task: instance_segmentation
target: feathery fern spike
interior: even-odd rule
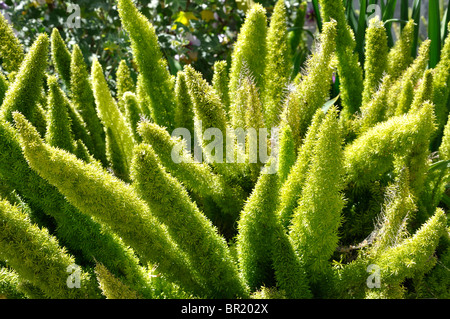
[[[123,172],[128,177],[133,155],[134,140],[132,130],[130,126],[119,109],[116,102],[112,96],[105,79],[101,65],[97,60],[94,60],[92,67],[92,78],[93,90],[98,114],[105,128],[106,133],[110,133],[110,139],[106,140],[110,142],[108,149],[110,152],[113,147],[114,149],[114,156],[120,157],[124,165]],[[108,159],[112,162],[111,153]]]
[[[369,22],[369,26],[366,33],[366,42],[365,55],[366,55],[364,68],[365,74],[364,79],[363,102],[363,106],[369,104],[374,94],[378,89],[379,84],[387,67],[387,63],[388,47],[386,30],[383,23],[382,23],[377,16]]]
[[[179,181],[166,172],[158,159],[152,147],[146,144],[142,144],[136,147],[132,170],[133,184],[139,194],[148,204],[158,219],[168,227],[169,234],[183,251],[187,254],[192,266],[198,273],[205,284],[205,290],[212,298],[225,298],[242,297],[246,295],[245,288],[238,275],[237,269],[232,260],[225,241],[217,232],[215,228],[207,218],[203,215],[195,204],[191,201],[187,192]],[[214,268],[214,275],[210,272]]]
[[[4,68],[8,73],[15,72],[19,71],[20,66],[25,58],[25,55],[23,47],[14,33],[12,28],[4,16],[0,12],[0,57],[3,59],[2,64]]]
[[[63,93],[60,88],[57,82],[57,78],[52,76],[48,78],[49,93],[48,94],[48,126],[45,137],[46,142],[50,145],[56,147],[63,149],[69,152],[74,152],[74,143],[72,135],[69,117],[66,107],[65,101],[63,97]]]
[[[118,0],[118,10],[123,26],[130,36],[133,55],[137,64],[139,71],[142,75],[142,88],[151,100],[152,114],[155,122],[166,127],[171,131],[173,129],[174,121],[175,99],[172,80],[165,61],[158,44],[158,40],[153,26],[144,15],[139,12],[131,0]]]
[[[341,117],[348,118],[353,114],[358,111],[362,103],[363,81],[362,67],[359,62],[358,52],[354,52],[356,43],[353,32],[347,22],[343,0],[319,0],[321,16],[324,22],[328,22],[333,20],[337,21],[336,53],[338,61],[338,70],[340,85],[340,91],[343,110],[342,108]]]
[[[87,67],[81,51],[78,45],[75,45],[72,50],[70,75],[71,82],[70,89],[72,101],[75,109],[80,115],[84,122],[85,122],[93,143],[93,148],[90,148],[90,152],[96,159],[101,161],[106,167],[107,163],[106,155],[105,134],[103,127],[96,110],[95,100],[91,84],[89,80],[89,75]]]
[[[399,78],[402,74],[410,65],[413,61],[413,57],[410,53],[412,49],[412,44],[414,33],[415,23],[413,19],[410,19],[403,29],[399,40],[395,43],[394,47],[390,49],[387,59],[387,73],[394,79]]]
[[[194,132],[194,108],[192,100],[189,94],[189,90],[186,81],[186,75],[182,72],[178,72],[176,80],[175,91],[176,102],[175,119],[175,128],[186,128],[192,135]],[[190,139],[187,143],[193,143]]]
[[[56,238],[50,235],[46,229],[41,229],[37,226],[31,223],[26,214],[22,213],[18,207],[13,206],[8,202],[3,199],[0,203],[0,231],[0,258],[8,260],[8,264],[23,278],[31,282],[42,290],[48,297],[55,298],[99,298],[99,293],[96,281],[85,272],[80,270],[80,288],[72,289],[68,288],[68,279],[70,272],[68,274],[68,268],[75,264],[75,259],[66,252],[65,249],[61,248]]]
[[[169,279],[181,284],[186,289],[197,293],[202,291],[199,285],[193,276],[192,271],[184,253],[178,249],[168,235],[166,230],[152,214],[148,207],[136,194],[132,187],[108,173],[97,165],[87,164],[68,153],[51,147],[43,143],[30,123],[19,113],[15,113],[14,117],[25,156],[30,166],[51,184],[55,186],[68,200],[82,212],[96,219],[121,237],[124,243],[132,247],[140,256],[141,261],[159,265],[159,271]]]
[[[212,85],[216,92],[219,96],[227,112],[229,108],[230,104],[229,89],[228,85],[229,81],[228,69],[227,68],[227,62],[224,60],[214,62],[214,72],[212,81]]]
[[[277,222],[275,213],[277,205],[277,191],[279,187],[278,174],[261,174],[259,179],[253,190],[242,211],[238,224],[237,247],[239,265],[241,273],[245,281],[252,291],[255,291],[262,286],[270,286],[274,284],[275,279],[272,264],[272,252],[273,238],[276,228]]]
[[[58,73],[66,86],[69,87],[71,82],[70,83],[71,63],[71,54],[67,47],[58,30],[54,28],[51,35],[51,51],[52,61],[55,68]]]
[[[255,3],[247,13],[244,23],[241,28],[232,53],[229,86],[229,92],[230,100],[234,99],[241,80],[243,75],[251,75],[254,79],[256,85],[262,92],[264,87],[264,76],[266,49],[267,24],[266,11],[262,5]]]
[[[297,158],[288,175],[286,181],[282,184],[280,192],[280,204],[278,208],[278,214],[281,224],[288,230],[294,210],[297,206],[301,191],[306,179],[306,175],[312,156],[312,154],[320,125],[325,116],[324,112],[320,109],[316,111],[311,124],[305,137],[304,142],[299,150]]]
[[[304,137],[315,113],[326,101],[329,94],[333,70],[331,66],[331,59],[335,49],[336,29],[337,25],[335,20],[324,24],[322,32],[320,36],[320,47],[307,62],[307,74],[298,85],[297,89],[290,94],[282,115],[283,121],[289,124],[293,132],[295,143],[296,149],[301,145],[301,141]]]
[[[343,188],[343,177],[344,171],[342,145],[343,140],[339,125],[337,109],[333,107],[326,115],[320,126],[305,183],[298,206],[294,212],[289,234],[293,242],[295,250],[305,263],[305,269],[313,282],[318,280],[327,270],[329,266],[328,261],[337,246],[338,240],[338,228],[341,222],[341,212],[345,203],[341,192]]]
[[[47,34],[41,34],[35,41],[29,51],[20,67],[13,83],[11,83],[5,96],[0,112],[0,116],[8,122],[12,124],[12,112],[17,111],[21,112],[33,123],[37,126],[40,126],[37,107],[37,103],[40,98],[43,83],[44,71],[47,65],[47,57],[49,42]]]
[[[290,50],[287,36],[288,36],[286,18],[286,8],[283,0],[278,0],[275,5],[271,19],[267,35],[267,53],[265,65],[264,78],[265,84],[262,93],[262,99],[264,107],[266,124],[268,128],[279,125],[280,115],[282,111],[282,103],[284,99],[285,89],[288,85],[291,71],[291,61]]]

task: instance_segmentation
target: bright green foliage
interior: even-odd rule
[[[8,88],[9,84],[5,76],[0,72],[0,107],[2,103],[5,95]]]
[[[216,92],[219,96],[224,106],[228,110],[230,104],[229,89],[228,85],[229,79],[228,75],[227,62],[223,60],[222,61],[218,61],[214,63],[214,72],[212,81],[212,85]]]
[[[445,214],[441,209],[437,209],[435,214],[411,237],[406,239],[400,244],[389,248],[381,252],[375,263],[381,268],[382,285],[381,290],[388,290],[391,285],[399,284],[407,278],[411,278],[419,274],[419,275],[428,271],[435,265],[436,261],[433,255],[440,238],[445,230],[447,222],[447,218]]]
[[[300,149],[296,161],[292,167],[286,181],[284,181],[281,187],[279,195],[280,197],[280,205],[278,209],[278,214],[282,225],[287,229],[290,224],[294,210],[297,206],[302,189],[306,179],[306,175],[312,156],[314,147],[321,122],[324,119],[325,115],[322,110],[317,110]],[[280,155],[282,154],[280,149]],[[281,157],[280,159],[280,165],[281,163]]]
[[[230,100],[233,101],[235,97],[241,81],[244,76],[251,76],[254,80],[254,82],[260,91],[264,91],[264,79],[266,48],[267,24],[266,11],[261,5],[256,3],[247,13],[245,21],[241,28],[234,47],[232,55],[232,60],[230,72],[229,93]]]
[[[411,51],[415,25],[414,24],[414,20],[410,19],[403,29],[401,35],[399,39],[394,46],[389,52],[387,59],[388,66],[387,67],[387,73],[394,79],[399,78],[402,74],[410,65],[413,61],[413,57],[410,53]]]
[[[142,112],[140,108],[139,102],[135,94],[127,90],[124,94],[122,98],[123,100],[125,117],[132,131],[134,140],[140,143],[141,139],[137,131],[137,127],[139,120],[140,122]]]
[[[2,14],[0,14],[0,56],[3,60],[2,65],[6,71],[10,73],[18,71],[22,62],[25,58],[25,54],[22,46],[19,41],[16,37],[12,28],[8,22]]]
[[[134,7],[132,0],[118,0],[119,15],[133,45],[134,61],[121,61],[117,69],[107,69],[118,81],[107,82],[99,61],[94,59],[90,72],[79,47],[74,43],[71,55],[56,30],[52,34],[53,67],[47,64],[49,36],[39,35],[26,57],[8,25],[0,21],[0,52],[3,70],[0,75],[0,198],[0,298],[220,298],[448,298],[450,234],[447,217],[450,147],[448,38],[441,52],[441,63],[427,71],[431,40],[422,41],[416,60],[411,57],[413,22],[406,24],[401,40],[388,53],[385,27],[377,20],[371,20],[366,34],[358,31],[357,40],[366,40],[365,57],[361,41],[356,44],[341,1],[314,0],[315,11],[321,3],[323,23],[315,50],[305,65],[305,71],[287,84],[289,73],[295,75],[306,55],[298,36],[302,31],[306,0],[296,12],[297,18],[287,39],[285,4],[280,0],[275,6],[268,29],[265,9],[258,4],[250,8],[231,57],[215,64],[213,80],[209,83],[191,65],[172,76],[159,48],[154,28]],[[68,266],[75,263],[81,265],[82,289],[67,288]],[[371,288],[370,281],[374,264],[380,270],[381,288]],[[267,145],[254,146],[265,139],[260,130],[276,125],[279,130],[268,132]],[[137,85],[128,67],[136,64]],[[363,79],[358,60],[365,61]],[[357,29],[364,30],[362,14]],[[288,50],[297,55],[289,61]],[[272,157],[266,164],[264,151]],[[341,95],[336,95],[339,82]]]
[[[427,69],[429,70],[426,70],[419,86],[416,90],[414,95],[413,102],[412,101],[410,112],[415,112],[421,107],[424,102],[428,101],[432,101],[433,93],[433,73],[431,69]]]
[[[70,89],[71,95],[71,99],[76,110],[80,115],[83,121],[85,122],[92,140],[93,146],[90,150],[91,154],[105,165],[107,164],[106,156],[105,135],[101,122],[96,111],[95,99],[89,79],[89,73],[81,51],[77,44],[75,45],[72,52],[71,63],[71,73],[70,77],[71,81]]]
[[[22,299],[26,296],[20,289],[20,278],[16,272],[5,267],[0,267],[0,299]]]
[[[164,59],[158,45],[157,38],[154,27],[137,9],[131,0],[118,0],[118,10],[123,26],[130,36],[133,54],[139,70],[142,75],[142,88],[151,100],[151,108],[154,121],[158,124],[167,127],[170,132],[173,128],[174,122],[175,99],[172,80]]]
[[[192,135],[194,132],[194,108],[192,100],[189,94],[188,85],[187,87],[186,78],[184,72],[178,72],[176,80],[175,91],[176,102],[175,119],[175,128],[187,128]],[[191,144],[192,142],[190,139],[189,141]]]
[[[246,97],[246,101],[244,105],[245,115],[245,124],[244,128],[248,130],[251,129],[255,129],[256,135],[249,133],[247,136],[246,147],[250,170],[252,180],[256,182],[260,173],[260,171],[263,165],[258,158],[258,154],[261,137],[258,130],[265,128],[266,124],[264,118],[264,111],[256,85],[248,78],[246,78],[242,81],[248,82],[242,86],[246,89],[245,95]],[[258,149],[255,148],[254,145],[258,145]]]
[[[0,110],[0,117],[10,123],[12,122],[12,112],[17,111],[21,112],[33,123],[40,126],[43,123],[38,123],[43,119],[39,115],[39,111],[37,104],[41,94],[44,71],[47,65],[47,57],[49,42],[47,34],[41,34],[36,40],[22,63],[13,83],[11,83],[9,87]]]
[[[411,218],[416,209],[415,199],[409,188],[409,173],[408,169],[404,169],[398,177],[396,183],[390,186],[386,192],[386,197],[380,222],[380,228],[377,232],[374,245],[371,250],[381,252],[402,242],[405,238],[407,234],[406,221]]]
[[[112,97],[103,74],[102,68],[98,61],[94,60],[92,67],[92,78],[93,90],[97,108],[97,112],[106,131],[108,138],[106,139],[107,149],[109,153],[108,159],[112,163],[122,162],[124,166],[120,171],[126,178],[129,174],[133,152],[133,148],[134,142],[132,129],[119,109],[116,102]],[[118,159],[112,158],[112,156],[117,156]],[[113,154],[111,154],[111,150],[113,150]]]
[[[396,155],[400,155],[407,156],[417,149],[421,149],[425,145],[429,145],[429,141],[431,134],[435,131],[434,123],[433,108],[431,104],[426,104],[416,113],[408,114],[405,116],[393,117],[386,121],[378,124],[364,133],[345,148],[345,165],[348,182],[353,182],[359,185],[364,185],[379,178],[385,173],[393,169],[393,163]]]
[[[280,137],[280,146],[278,158],[278,172],[280,183],[283,184],[287,178],[291,169],[291,167],[295,164],[296,160],[296,150],[291,128],[287,123],[281,128]]]
[[[52,146],[60,148],[69,152],[74,152],[74,144],[69,117],[66,107],[65,99],[64,101],[63,93],[60,88],[56,77],[49,77],[47,82],[49,87],[48,98],[48,107],[47,105],[48,113],[48,126],[45,137],[47,143]]]
[[[273,266],[275,274],[275,278],[279,287],[284,291],[287,298],[294,299],[308,299],[312,297],[312,294],[309,287],[309,281],[305,269],[295,251],[292,242],[283,229],[280,223],[278,221],[276,227],[272,235],[272,252]]]
[[[302,190],[299,206],[295,209],[289,234],[293,241],[295,250],[305,264],[308,277],[314,282],[325,273],[328,266],[328,261],[338,244],[338,228],[341,223],[341,212],[344,205],[344,201],[341,192],[343,188],[343,170],[342,134],[339,127],[338,112],[334,107],[328,111],[320,126],[304,186]]]
[[[127,65],[125,60],[121,60],[118,67],[116,75],[117,89],[117,99],[119,100],[123,97],[126,92],[130,92],[135,93],[136,91],[136,87],[134,82],[132,78],[131,79],[131,74],[130,70]]]
[[[246,195],[240,187],[235,185],[229,186],[223,177],[214,173],[208,164],[202,163],[196,163],[190,152],[186,151],[183,146],[182,151],[174,153],[180,157],[178,161],[174,161],[172,155],[172,151],[177,149],[181,141],[171,137],[168,132],[156,124],[145,121],[139,124],[138,131],[141,135],[144,142],[152,145],[160,160],[169,173],[180,181],[188,191],[194,194],[199,198],[211,198],[217,206],[213,209],[204,211],[208,218],[212,220],[218,227],[222,233],[230,234],[234,227],[234,222],[238,219],[238,215],[244,203]]]
[[[321,15],[325,23],[333,20],[337,21],[336,53],[338,60],[338,66],[337,66],[340,84],[340,91],[343,109],[341,117],[348,118],[353,114],[358,111],[362,103],[363,79],[362,68],[359,63],[358,53],[354,51],[356,44],[353,32],[348,24],[345,15],[344,5],[342,0],[320,0],[321,9]]]
[[[306,74],[302,79],[298,86],[289,96],[282,117],[284,122],[290,125],[293,133],[296,149],[301,145],[301,140],[305,135],[313,117],[317,109],[321,108],[326,101],[329,93],[331,83],[333,68],[332,70],[331,60],[335,50],[336,30],[337,25],[336,22],[324,23],[323,30],[320,36],[320,46],[307,62]]]
[[[64,41],[61,36],[58,30],[54,28],[51,35],[51,53],[53,65],[63,81],[67,85],[65,86],[70,86],[71,80],[70,82],[71,64],[71,54],[67,48]]]
[[[74,258],[67,253],[64,249],[60,247],[56,238],[50,235],[46,229],[41,229],[31,223],[27,215],[21,212],[19,208],[12,205],[8,201],[0,201],[0,249],[0,258],[8,260],[8,264],[12,266],[22,278],[31,282],[39,287],[49,298],[98,298],[99,293],[96,286],[96,282],[91,279],[88,273],[80,271],[80,289],[70,289],[67,284],[69,274],[72,273],[67,271],[68,267],[75,264]]]
[[[204,289],[207,296],[217,298],[225,298],[244,297],[246,293],[245,288],[239,277],[237,269],[231,258],[226,242],[218,233],[209,220],[200,212],[198,208],[190,199],[188,194],[180,182],[168,174],[157,158],[151,146],[142,144],[135,149],[132,172],[133,184],[140,196],[146,201],[158,220],[167,225],[170,236],[187,255],[192,266],[198,273],[205,285]],[[210,273],[213,268],[215,273]]]
[[[99,286],[101,290],[103,295],[108,299],[138,299],[142,298],[139,294],[121,281],[112,274],[105,266],[101,264],[97,264],[95,268],[95,273],[99,282]]]
[[[395,114],[397,116],[407,113],[411,107],[412,104],[414,99],[414,86],[412,82],[413,81],[407,80],[405,82],[404,80],[402,91],[401,89],[401,94],[398,100],[396,109]]]
[[[130,245],[140,256],[144,262],[157,263],[161,272],[174,281],[182,284],[187,289],[199,292],[199,287],[192,276],[192,272],[184,254],[178,249],[168,235],[166,230],[151,213],[148,207],[137,195],[131,187],[108,173],[103,169],[95,165],[85,163],[74,156],[63,151],[48,146],[40,139],[35,130],[20,113],[15,113],[15,121],[18,128],[25,155],[31,167],[66,196],[67,200],[85,214],[93,217],[100,222],[106,225],[115,233],[121,236],[125,244]],[[127,214],[120,213],[123,208]],[[69,180],[66,176],[72,176]]]
[[[402,90],[408,90],[407,85],[405,85],[405,81],[411,81],[414,87],[417,85],[418,81],[422,78],[423,74],[427,68],[429,59],[430,40],[425,40],[419,48],[418,55],[414,62],[406,69],[392,86],[389,91],[387,102],[388,106],[387,105],[386,115],[388,118],[394,115],[396,111],[397,107],[398,100],[400,96],[403,96],[407,93],[402,93]]]
[[[355,126],[354,130],[356,131],[358,135],[361,134],[378,123],[386,120],[386,112],[387,96],[389,92],[390,86],[392,82],[390,76],[386,74],[383,78],[378,90],[373,94],[371,100],[367,103],[362,105],[360,112],[361,114],[359,118],[354,122]]]
[[[278,224],[275,213],[277,205],[277,191],[279,187],[278,174],[262,174],[259,179],[252,193],[246,203],[242,211],[238,224],[237,249],[240,268],[243,278],[253,292],[262,286],[270,286],[274,284],[274,271],[272,265],[272,249],[273,237]]]
[[[373,95],[377,91],[383,75],[386,70],[388,61],[387,57],[388,53],[388,47],[386,30],[383,23],[379,19],[378,17],[374,17],[369,23],[366,35],[365,61],[364,68],[365,74],[364,81],[363,102],[363,106],[370,103]]]
[[[440,62],[436,65],[433,78],[433,96],[431,101],[435,104],[436,119],[438,127],[438,131],[441,132],[446,123],[447,117],[449,110],[448,102],[450,99],[450,89],[449,91],[450,83],[450,37],[447,37],[441,52],[441,57]],[[450,23],[448,27],[450,30]]]
[[[267,51],[264,76],[264,90],[262,96],[265,112],[266,124],[268,128],[278,125],[282,109],[282,104],[285,98],[286,90],[290,78],[291,70],[291,60],[289,44],[287,40],[288,32],[286,22],[286,8],[283,0],[279,0],[275,5],[267,35]]]

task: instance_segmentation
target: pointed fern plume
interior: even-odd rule
[[[337,22],[336,53],[338,61],[338,72],[339,76],[341,97],[343,110],[342,111],[341,117],[348,118],[353,114],[358,111],[362,103],[363,81],[362,67],[359,63],[358,53],[354,52],[356,43],[353,32],[347,22],[343,0],[320,0],[321,14],[324,22],[328,22],[334,20]]]
[[[134,141],[139,142],[141,141],[141,137],[137,132],[137,126],[140,121],[142,113],[137,96],[133,93],[128,91],[123,94],[122,99],[124,106],[124,114],[128,124],[132,131]]]
[[[195,120],[194,125],[194,130],[198,137],[204,152],[204,161],[211,163],[216,171],[231,180],[240,178],[243,174],[244,166],[236,162],[228,163],[227,145],[226,140],[230,131],[224,107],[215,91],[203,78],[201,74],[188,65],[185,67],[186,81],[194,107]],[[215,129],[215,132],[221,132],[221,136],[215,136],[213,141],[207,141],[213,137],[204,138],[204,132],[209,129]],[[229,139],[233,140],[233,133]]]
[[[205,285],[204,289],[207,296],[215,298],[223,298],[244,297],[246,293],[245,288],[239,277],[236,266],[233,262],[225,240],[217,232],[215,228],[191,200],[187,192],[180,182],[168,173],[161,164],[151,146],[142,144],[135,149],[132,172],[133,184],[141,198],[147,202],[157,218],[168,227],[169,234],[177,244],[187,255],[193,267],[198,273]],[[210,272],[214,268],[214,275]]]
[[[194,132],[194,108],[192,100],[189,94],[189,90],[186,81],[186,76],[184,72],[178,72],[177,75],[175,89],[176,106],[175,113],[175,128],[187,128],[192,135]],[[192,143],[192,139],[187,142]]]
[[[261,174],[256,185],[246,203],[242,211],[238,224],[237,247],[238,257],[240,268],[243,278],[252,291],[256,291],[260,286],[272,286],[274,283],[274,271],[272,265],[272,251],[273,235],[276,229],[277,222],[275,213],[277,205],[278,174]]]
[[[420,83],[414,94],[413,100],[409,112],[415,112],[421,107],[424,102],[429,101],[431,102],[433,97],[433,73],[431,69],[426,70]]]
[[[214,62],[214,72],[212,81],[212,85],[214,89],[215,89],[227,111],[230,104],[229,89],[228,85],[229,79],[227,66],[227,62],[224,60]]]
[[[414,20],[410,19],[403,29],[399,39],[395,44],[393,48],[390,49],[387,59],[387,73],[394,79],[399,78],[402,74],[410,65],[413,61],[413,57],[410,53],[411,51],[415,25]]]
[[[449,110],[448,102],[450,98],[450,36],[447,37],[441,51],[441,57],[439,63],[436,65],[433,78],[433,96],[431,101],[435,104],[436,117],[438,128],[438,132],[442,132],[446,122]],[[450,22],[448,28],[450,31]]]
[[[196,163],[191,153],[185,149],[184,144],[182,140],[171,137],[167,131],[163,128],[154,123],[143,121],[138,125],[138,131],[144,142],[152,145],[154,150],[157,154],[160,161],[170,174],[179,180],[188,191],[200,198],[211,198],[219,209],[216,208],[204,211],[208,218],[212,220],[219,228],[221,233],[234,234],[234,224],[238,218],[238,215],[243,205],[247,194],[237,185],[229,185],[222,176],[214,173],[210,166],[205,163]],[[176,161],[173,160],[175,155]]]
[[[21,283],[19,275],[15,271],[5,267],[0,267],[0,299],[24,299],[30,296],[26,292],[21,289]]]
[[[129,172],[133,155],[133,147],[135,142],[133,136],[132,130],[130,126],[123,115],[120,111],[116,102],[112,96],[107,83],[106,82],[101,65],[97,60],[94,60],[91,74],[92,78],[93,90],[98,114],[100,118],[108,136],[107,145],[109,141],[109,152],[114,148],[114,156],[118,156],[124,166],[122,172],[126,178],[129,174]],[[113,161],[111,152],[109,155],[109,160]]]
[[[95,268],[95,273],[97,278],[99,282],[99,286],[101,290],[103,295],[108,299],[139,299],[143,297],[137,292],[125,284],[118,278],[113,275],[105,266],[101,264],[97,264]]]
[[[159,271],[172,281],[180,284],[186,289],[196,293],[201,292],[200,286],[194,275],[184,253],[178,249],[167,233],[166,228],[162,226],[147,206],[130,186],[113,176],[97,165],[88,164],[65,152],[46,145],[38,135],[35,129],[20,113],[15,113],[14,117],[25,156],[30,166],[43,178],[58,189],[67,199],[71,203],[86,215],[93,217],[97,221],[105,225],[123,239],[124,243],[132,247],[140,257],[140,261],[158,264]]]
[[[54,28],[51,35],[51,55],[53,64],[56,70],[60,77],[63,81],[66,86],[69,87],[71,82],[70,80],[71,66],[71,54],[67,48],[66,45],[59,32],[56,28]]]
[[[151,102],[151,107],[153,118],[155,122],[166,127],[172,132],[174,121],[175,100],[173,88],[173,83],[165,61],[158,44],[157,36],[153,25],[147,20],[145,16],[138,11],[131,0],[118,0],[118,11],[124,28],[129,34],[134,57],[139,71],[142,76],[142,88],[148,96]]]
[[[280,204],[278,208],[278,214],[282,225],[287,229],[290,225],[294,210],[297,207],[299,198],[306,179],[306,174],[310,164],[320,125],[325,116],[324,112],[320,109],[316,111],[303,143],[298,152],[297,158],[288,175],[286,180],[282,184],[279,195],[280,197]],[[282,154],[280,149],[280,155]]]
[[[17,111],[21,112],[33,123],[40,126],[42,121],[42,114],[37,105],[41,94],[44,72],[47,65],[47,58],[49,42],[47,34],[41,34],[35,41],[29,51],[20,67],[13,83],[11,83],[5,96],[0,112],[0,117],[10,123],[12,123],[12,112]]]
[[[280,115],[282,111],[282,103],[284,99],[285,89],[288,84],[291,71],[291,61],[290,50],[287,39],[288,34],[286,20],[286,8],[283,0],[278,0],[274,8],[267,35],[267,53],[265,65],[264,77],[265,81],[262,100],[264,105],[266,122],[268,128],[278,125],[280,119]]]
[[[15,35],[13,30],[4,16],[0,12],[0,56],[2,59],[2,65],[5,71],[9,73],[18,71],[25,57],[23,46]]]
[[[405,167],[397,178],[395,183],[393,184],[387,189],[385,197],[385,202],[380,223],[379,228],[376,232],[376,236],[371,251],[372,253],[381,252],[402,242],[405,238],[407,234],[407,224],[416,210],[415,198],[410,189],[409,184],[409,170]]]
[[[313,282],[318,280],[327,270],[329,266],[328,262],[338,244],[338,228],[341,223],[341,212],[345,203],[341,192],[343,188],[343,177],[344,171],[342,145],[343,140],[339,125],[337,109],[333,107],[329,110],[320,126],[304,186],[301,193],[298,206],[294,212],[289,234],[293,242],[295,250],[304,262],[308,276]]]
[[[229,91],[229,96],[231,101],[234,99],[241,80],[243,76],[248,75],[252,76],[257,87],[262,91],[264,90],[264,77],[266,49],[267,24],[266,11],[260,4],[256,3],[251,8],[246,15],[245,21],[241,28],[232,53],[232,62],[230,70]]]
[[[288,176],[292,167],[296,161],[296,151],[292,131],[289,125],[285,124],[281,129],[280,138],[280,146],[278,158],[279,163],[278,164],[278,173],[281,186],[284,183]]]
[[[397,116],[407,113],[410,109],[414,99],[414,85],[412,81],[411,80],[407,80],[405,81],[404,81],[400,96],[399,96],[395,113],[396,117]]]
[[[436,264],[436,259],[433,255],[440,239],[446,229],[447,221],[446,215],[442,209],[436,209],[435,214],[430,218],[417,230],[415,234],[405,240],[400,244],[382,251],[375,259],[374,263],[380,267],[381,285],[381,290],[374,293],[381,294],[382,299],[390,296],[382,294],[388,292],[392,286],[399,285],[407,278],[412,278],[427,272]],[[371,293],[375,292],[371,289]]]
[[[384,174],[393,170],[395,157],[402,156],[408,157],[415,149],[428,146],[431,134],[435,131],[433,110],[433,106],[426,102],[417,113],[408,114],[405,116],[392,117],[386,121],[378,124],[369,129],[350,144],[346,145],[345,150],[345,166],[347,178],[347,182],[351,182],[361,185],[366,185],[371,181],[377,180]]]
[[[21,211],[19,207],[12,205],[3,199],[0,203],[0,258],[8,260],[8,264],[12,266],[16,270],[20,277],[29,281],[41,289],[47,297],[54,298],[77,298],[81,299],[90,298],[99,298],[99,293],[97,284],[89,274],[81,269],[80,274],[80,289],[70,289],[67,284],[69,274],[67,269],[76,263],[73,256],[69,255],[65,249],[60,246],[57,239],[49,234],[48,229],[40,229],[37,225],[33,225],[26,214]]]
[[[365,71],[364,82],[363,99],[362,106],[367,105],[371,101],[374,94],[377,90],[382,79],[383,75],[387,68],[388,58],[387,60],[388,51],[387,34],[383,23],[379,20],[378,16],[369,21],[369,26],[366,33],[365,56],[364,73]]]
[[[135,93],[136,89],[133,79],[131,77],[131,73],[129,68],[125,60],[121,60],[118,67],[116,74],[117,88],[117,99],[120,100],[126,92],[128,92]]]
[[[107,165],[105,139],[105,133],[100,119],[96,111],[96,105],[93,90],[89,78],[88,69],[81,51],[78,45],[74,45],[71,58],[71,75],[70,77],[71,81],[70,85],[71,99],[75,109],[80,115],[83,121],[85,122],[92,140],[93,147],[89,150],[94,157],[105,165]]]
[[[301,141],[305,135],[313,117],[316,111],[321,108],[328,98],[331,82],[333,70],[331,64],[331,60],[335,50],[336,30],[337,25],[335,21],[324,23],[322,34],[320,36],[320,43],[316,51],[307,62],[306,70],[306,74],[302,79],[297,88],[289,96],[284,110],[282,116],[283,121],[291,126],[293,133],[296,149],[301,145]]]
[[[47,79],[49,88],[48,97],[48,126],[45,137],[47,143],[52,146],[60,148],[69,152],[74,152],[74,143],[72,135],[70,121],[63,94],[64,94],[61,90],[57,81],[57,78],[52,76]]]
[[[370,100],[367,104],[363,104],[360,110],[360,114],[354,123],[355,125],[354,131],[359,135],[363,133],[369,129],[377,124],[386,120],[387,102],[387,98],[392,81],[389,75],[385,75],[379,87]],[[411,83],[409,81],[405,83]]]
[[[405,81],[411,81],[414,87],[417,85],[418,81],[422,78],[423,74],[427,68],[429,59],[429,53],[431,42],[430,40],[425,40],[419,48],[418,55],[417,57],[410,65],[401,75],[392,86],[389,91],[386,115],[388,118],[394,116],[396,110],[399,97],[403,95],[402,90],[408,89]]]

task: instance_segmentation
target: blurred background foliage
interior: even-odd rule
[[[246,10],[256,1],[265,7],[270,18],[276,0],[137,0],[136,4],[139,10],[154,24],[161,48],[169,63],[170,70],[173,75],[186,64],[191,64],[209,80],[212,78],[214,61],[228,60],[238,32],[244,20]],[[0,12],[11,21],[18,37],[26,49],[30,46],[38,34],[44,32],[50,34],[53,28],[57,28],[71,51],[73,43],[78,43],[86,59],[90,62],[95,55],[102,63],[110,84],[114,87],[115,73],[121,60],[126,60],[133,71],[135,69],[128,36],[122,28],[114,0],[83,0],[71,1],[49,0],[0,0]],[[364,35],[368,20],[374,13],[370,6],[377,5],[389,31],[389,45],[393,45],[407,19],[414,19],[418,25],[415,48],[427,37],[442,40],[446,35],[449,18],[448,7],[449,0],[344,0],[347,12],[347,19],[354,32],[360,57],[364,56]],[[318,0],[285,0],[288,17],[289,39],[294,63],[293,78],[300,71],[311,49],[315,32],[321,28]],[[67,26],[67,21],[74,11],[69,10],[71,3],[78,5],[80,10],[80,28],[71,28]],[[439,60],[440,41],[432,52],[434,64]],[[363,6],[366,14],[361,13]]]

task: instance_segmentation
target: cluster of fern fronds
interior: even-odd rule
[[[94,59],[89,67],[76,43],[69,49],[55,28],[51,35],[40,34],[26,53],[4,18],[0,15],[0,55],[3,61],[0,81],[0,296],[11,298],[450,298],[450,229],[447,215],[450,149],[450,38],[444,44],[439,64],[433,69],[428,68],[430,40],[422,42],[417,57],[410,56],[415,24],[410,20],[393,48],[388,48],[385,26],[376,18],[370,21],[365,40],[365,63],[360,65],[351,28],[347,24],[342,0],[320,0],[323,27],[303,73],[292,80],[284,1],[279,0],[269,21],[264,8],[256,3],[248,12],[233,51],[230,66],[224,61],[215,62],[213,82],[209,83],[191,66],[171,77],[158,44],[154,28],[129,0],[118,0],[118,9],[124,29],[129,33],[138,74],[137,82],[132,79],[127,61],[122,61],[117,71],[117,88],[109,88],[100,62]],[[207,137],[209,127],[224,132],[267,128],[266,144],[261,136],[248,134],[243,143],[221,143],[224,139]],[[265,146],[270,158],[254,160],[252,145]],[[338,76],[340,96],[330,96],[331,81]],[[193,133],[183,138],[171,135],[179,127]]]

